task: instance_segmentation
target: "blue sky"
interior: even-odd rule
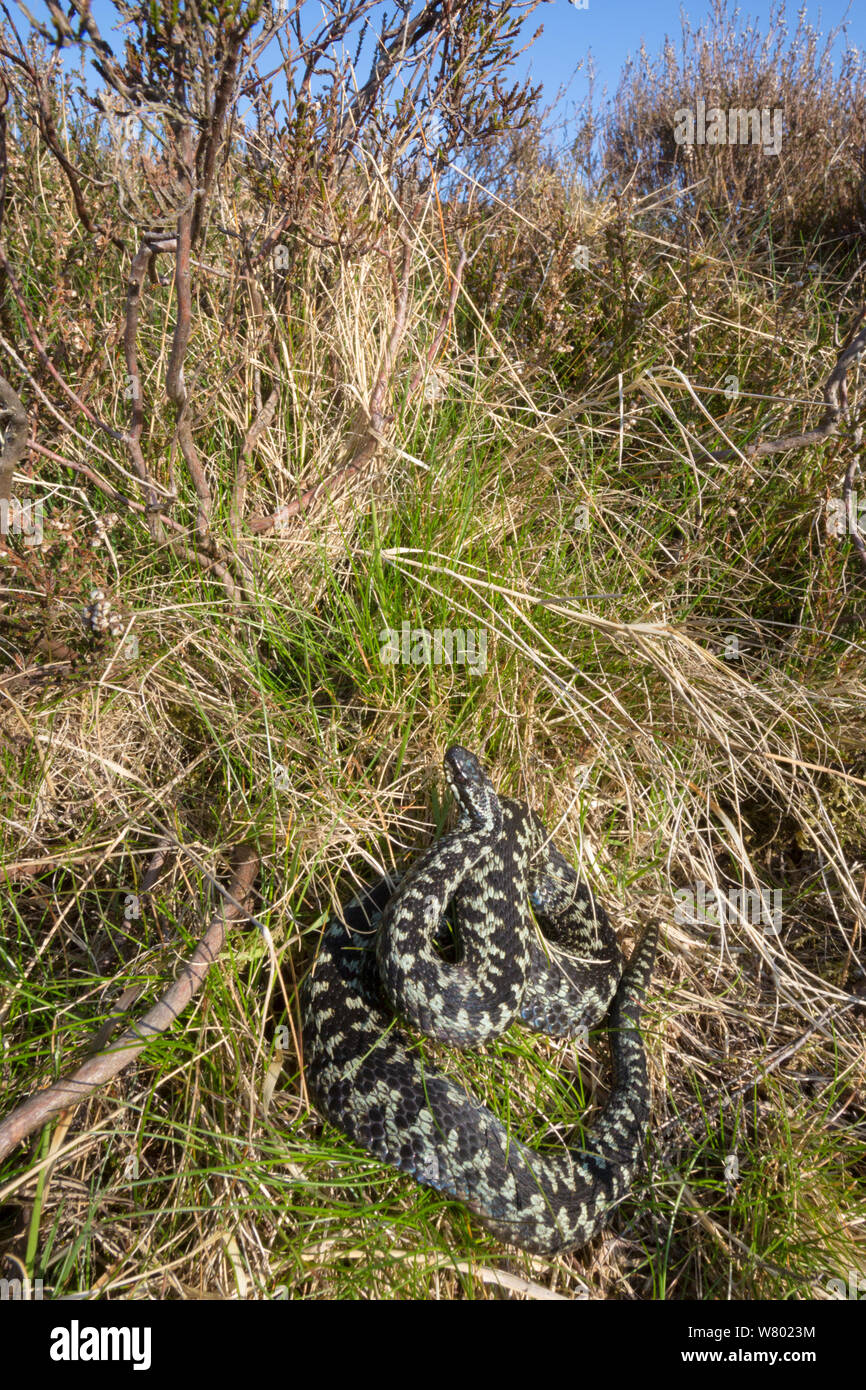
[[[588,10],[577,9],[567,0],[556,0],[540,5],[528,25],[544,24],[544,33],[523,61],[544,84],[546,97],[552,100],[560,86],[571,84],[565,108],[584,101],[588,88],[585,71],[574,77],[575,71],[591,50],[596,76],[597,97],[606,85],[610,97],[615,93],[622,69],[629,54],[636,56],[643,38],[650,52],[661,50],[666,34],[676,41],[681,35],[680,12],[687,14],[694,29],[710,17],[710,0],[589,0]],[[848,42],[866,50],[866,0],[825,0],[820,4],[798,2],[785,6],[789,32],[796,30],[798,9],[805,8],[807,22],[825,34],[848,16]],[[753,17],[760,34],[768,30],[769,2],[740,5],[742,27]]]
[[[604,87],[612,97],[627,57],[636,55],[643,38],[653,54],[662,47],[666,34],[676,40],[681,34],[680,13],[687,13],[694,29],[710,16],[711,0],[588,0],[588,9],[579,9],[567,0],[546,0],[527,22],[527,39],[541,23],[545,31],[530,51],[519,60],[520,71],[531,71],[534,81],[543,83],[546,101],[553,101],[561,87],[569,87],[560,110],[565,117],[585,100],[588,90],[587,61],[591,52],[596,78],[596,103],[600,102]],[[866,0],[822,0],[821,4],[800,0],[785,7],[790,32],[796,28],[798,8],[805,8],[807,21],[825,34],[848,16],[848,41],[866,50]],[[109,0],[93,0],[92,11],[104,36],[114,43],[118,40],[110,31],[118,16]],[[759,0],[740,6],[742,24],[753,18],[760,33],[767,31],[770,0]],[[37,15],[46,15],[45,6],[33,0],[29,7]],[[26,29],[26,19],[21,15],[21,25]],[[316,10],[315,0],[310,0],[311,9]]]

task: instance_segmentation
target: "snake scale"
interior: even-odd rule
[[[456,828],[425,851],[396,885],[384,877],[344,906],[325,929],[314,966],[300,988],[305,1072],[309,1093],[320,1114],[379,1159],[465,1204],[498,1239],[536,1253],[549,1254],[578,1247],[593,1237],[632,1183],[649,1114],[648,1078],[639,1026],[641,1005],[652,971],[659,926],[647,926],[626,967],[605,911],[553,845],[540,819],[520,802],[499,797],[475,756],[455,744],[445,754],[445,771],[460,812]],[[509,1134],[502,1122],[422,1056],[398,1023],[396,1014],[437,1040],[469,1048],[498,1037],[516,1020],[538,1032],[572,1038],[606,1018],[615,1075],[609,1098],[582,1148],[535,1152]],[[443,954],[449,906],[459,956],[453,964]],[[528,908],[530,903],[543,936],[539,937]]]

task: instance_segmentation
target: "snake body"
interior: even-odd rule
[[[319,1113],[376,1157],[468,1205],[498,1239],[546,1255],[582,1245],[599,1229],[632,1182],[649,1112],[647,1070],[639,1026],[641,1003],[652,972],[658,926],[647,927],[625,968],[607,915],[548,837],[542,822],[522,803],[498,797],[475,756],[456,745],[447,751],[444,765],[461,812],[457,827],[423,854],[396,886],[386,877],[346,904],[325,930],[314,967],[301,986],[301,1015],[307,1087]],[[395,1011],[438,1040],[470,1047],[500,1035],[516,1018],[537,1031],[567,1037],[593,1026],[607,1013],[615,1083],[584,1148],[538,1153],[514,1138],[496,1117],[419,1054],[395,1019]],[[456,965],[447,963],[437,948],[450,901],[460,954]],[[526,904],[531,903],[544,935],[540,941]]]

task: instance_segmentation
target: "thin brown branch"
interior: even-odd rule
[[[127,437],[127,445],[133,465],[144,487],[150,528],[155,540],[159,538],[158,498],[141,449],[141,438],[144,418],[142,389],[137,359],[137,340],[142,289],[154,253],[152,247],[144,242],[133,259],[127,284],[127,297],[124,333],[124,349],[128,378],[132,395],[132,418]]]
[[[126,443],[126,436],[99,419],[91,409],[63,379],[51,360],[38,334],[28,307],[19,287],[1,242],[0,244],[0,268],[4,273],[26,324],[33,348],[42,366],[56,382],[64,393],[92,425],[116,441]]]
[[[191,330],[191,308],[192,304],[190,268],[193,211],[191,195],[178,219],[177,244],[175,259],[175,288],[177,303],[177,315],[166,382],[166,392],[177,412],[176,428],[178,441],[199,499],[197,527],[200,541],[207,543],[209,539],[209,520],[212,510],[212,498],[192,435],[188,398],[184,378],[184,366]],[[187,124],[178,133],[178,161],[184,169],[184,177],[191,190],[192,174],[192,134]]]
[[[429,33],[434,32],[441,23],[444,6],[441,0],[429,0],[421,12],[412,18],[407,11],[400,23],[379,38],[380,47],[374,60],[367,80],[354,96],[343,118],[340,128],[340,139],[346,139],[359,128],[391,71],[403,61],[415,46]]]
[[[133,261],[127,286],[127,302],[124,332],[124,349],[128,375],[132,390],[132,421],[125,438],[134,467],[146,490],[147,504],[144,510],[149,529],[157,542],[166,544],[178,555],[214,575],[221,581],[232,604],[239,606],[241,594],[225,559],[216,554],[208,525],[211,502],[210,494],[192,437],[183,367],[191,329],[190,248],[191,200],[179,218],[177,239],[153,239],[142,244]],[[174,251],[178,310],[165,391],[178,411],[177,432],[181,448],[200,500],[196,531],[198,545],[190,547],[178,536],[165,540],[165,528],[178,532],[184,529],[162,512],[157,490],[148,470],[141,446],[144,416],[143,395],[137,355],[137,341],[141,299],[145,278],[152,268],[154,255],[161,251]],[[192,151],[189,138],[186,143],[187,155]]]
[[[59,1112],[77,1107],[135,1060],[150,1040],[167,1029],[199,991],[212,964],[224,944],[227,925],[242,920],[245,915],[236,905],[221,905],[179,977],[138,1023],[130,1026],[112,1047],[98,1052],[68,1076],[33,1096],[0,1122],[0,1161],[26,1138]],[[259,865],[258,855],[249,844],[241,844],[233,853],[233,873],[229,893],[239,903],[243,903],[251,890]]]
[[[243,600],[243,594],[231,571],[227,562],[223,559],[213,558],[196,548],[186,545],[182,540],[169,538],[166,543],[177,555],[200,568],[203,572],[214,576],[220,580],[233,607],[240,607]]]
[[[6,140],[7,130],[6,114],[5,110],[9,96],[9,87],[1,75],[0,77],[0,232],[2,230],[5,207],[5,200],[8,172],[8,161]],[[2,289],[2,277],[0,277],[0,289]]]
[[[103,1051],[133,1005],[147,987],[147,979],[142,979],[137,982],[129,985],[123,990],[113,1010],[93,1039],[90,1050],[94,1053]],[[138,896],[142,898],[151,894],[153,888],[159,879],[172,852],[172,846],[169,837],[163,834],[144,874]]]
[[[837,435],[840,419],[847,420],[849,415],[847,375],[866,350],[866,307],[862,305],[823,389],[824,413],[816,429],[802,433],[789,435],[745,446],[741,452],[748,459],[760,458],[795,449],[822,443]],[[860,532],[852,497],[853,482],[858,462],[862,429],[859,425],[855,433],[855,453],[847,469],[843,487],[843,498],[848,531],[865,570],[866,568],[866,544]],[[717,461],[727,461],[740,457],[735,450],[713,451],[710,456]]]
[[[144,514],[148,511],[145,505],[121,492],[87,465],[58,454],[35,441],[31,441],[30,448],[32,452],[49,459],[87,478],[106,496],[114,503],[120,505],[137,514]],[[161,513],[160,518],[161,523],[178,533],[186,534],[186,528],[171,517]]]
[[[248,459],[259,438],[272,423],[279,399],[279,387],[274,387],[247,433],[243,443],[230,506],[230,516],[232,533],[237,544],[241,545],[243,515],[246,493],[247,469]]]
[[[45,143],[61,167],[69,185],[77,215],[82,225],[89,234],[106,236],[119,250],[126,251],[126,244],[121,236],[102,225],[95,224],[84,199],[79,172],[67,158],[58,135],[51,107],[36,66],[28,62],[25,68],[35,95],[37,124]]]
[[[227,49],[206,128],[201,135],[196,152],[195,166],[199,172],[197,196],[191,231],[192,244],[197,245],[201,237],[204,216],[212,186],[215,172],[216,158],[237,80],[238,63],[250,25],[245,22],[225,35]],[[206,71],[206,60],[203,66]]]
[[[837,434],[840,418],[848,418],[847,371],[855,364],[866,349],[866,305],[860,309],[852,329],[823,390],[825,411],[817,428],[800,434],[793,434],[744,446],[739,452],[735,450],[712,451],[709,456],[718,461],[728,461],[744,456],[748,459],[759,458],[820,443]]]

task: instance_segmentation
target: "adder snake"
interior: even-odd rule
[[[319,1113],[381,1160],[466,1204],[498,1239],[546,1255],[582,1246],[600,1228],[632,1182],[650,1109],[646,1064],[639,1028],[641,1002],[652,972],[658,932],[656,923],[644,930],[625,969],[614,932],[604,910],[553,844],[539,818],[520,802],[499,797],[474,754],[454,745],[445,755],[445,769],[460,811],[457,828],[434,843],[395,886],[386,877],[344,906],[325,931],[314,966],[300,989],[306,1084]],[[613,1089],[583,1148],[536,1152],[511,1136],[499,1119],[420,1055],[394,1017],[397,1013],[439,1041],[467,1048],[500,1036],[514,1020],[553,1036],[572,1037],[606,1019],[614,1067]],[[441,948],[449,902],[460,953],[456,964],[447,962]],[[540,939],[527,904],[531,904],[543,935]]]

